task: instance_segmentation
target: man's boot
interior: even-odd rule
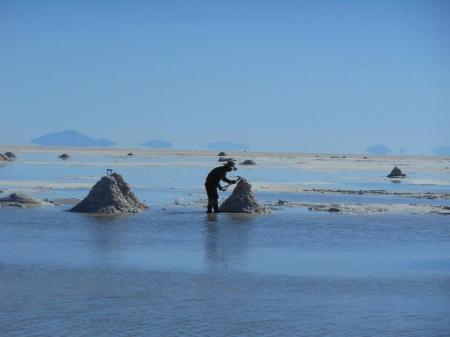
[[[219,209],[218,203],[216,200],[213,204],[214,212],[216,213],[220,212]]]

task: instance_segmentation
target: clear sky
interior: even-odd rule
[[[133,146],[150,139],[160,139],[172,142],[179,148],[204,149],[209,142],[228,141],[250,144],[252,150],[340,152],[363,152],[367,146],[383,142],[395,151],[404,148],[410,153],[428,153],[437,146],[450,144],[450,1],[415,0],[393,1],[232,1],[44,1],[0,1],[0,144],[27,144],[30,139],[52,132],[73,128],[94,138],[106,137],[123,146]]]

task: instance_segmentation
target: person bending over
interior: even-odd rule
[[[215,212],[219,212],[218,208],[218,197],[219,199],[217,188],[222,191],[226,190],[219,184],[221,180],[229,184],[235,184],[237,180],[231,180],[225,177],[227,173],[237,169],[233,161],[227,161],[223,166],[217,167],[210,171],[206,179],[205,186],[208,198],[207,213],[212,213],[213,208]]]

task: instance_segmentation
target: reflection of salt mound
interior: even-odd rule
[[[393,178],[399,178],[406,177],[406,173],[405,175],[401,170],[401,169],[396,166],[392,169],[392,170],[390,174],[386,177]]]
[[[239,213],[268,213],[265,207],[257,203],[256,199],[251,189],[251,185],[244,179],[239,181],[230,197],[225,200],[221,205],[219,210],[222,212]]]
[[[112,173],[111,175],[102,177],[92,188],[87,197],[70,210],[74,212],[103,213],[136,213],[148,207],[145,204],[140,202],[136,196],[131,190],[128,184],[123,180],[122,176],[116,173]]]

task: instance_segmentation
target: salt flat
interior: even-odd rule
[[[205,214],[206,196],[203,185],[206,174],[218,164],[216,153],[127,149],[56,149],[7,147],[17,153],[18,160],[0,164],[0,196],[16,191],[24,191],[36,198],[70,200],[48,207],[18,208],[0,208],[0,317],[0,331],[7,336],[53,336],[78,331],[80,335],[99,336],[161,336],[302,335],[315,336],[406,336],[439,337],[448,335],[450,283],[450,222],[448,212],[450,189],[447,157],[367,157],[360,155],[341,155],[347,158],[331,158],[334,154],[230,153],[238,161],[254,159],[256,166],[241,166],[235,173],[251,181],[258,201],[271,209],[271,215],[233,214]],[[151,207],[140,214],[108,217],[64,212],[73,206],[73,198],[84,198],[93,184],[105,173],[108,167],[122,174],[138,197]],[[385,177],[395,164],[401,167],[408,177],[396,182]],[[68,152],[72,157],[65,161],[56,156]],[[221,200],[230,195],[228,191],[220,195]]]

